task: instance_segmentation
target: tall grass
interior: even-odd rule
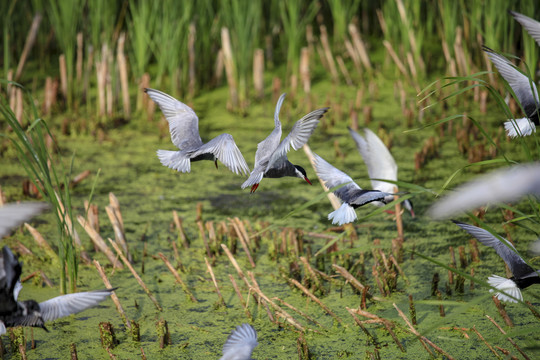
[[[78,258],[74,242],[66,225],[68,223],[74,224],[69,186],[69,176],[71,172],[71,166],[67,171],[48,150],[45,140],[47,136],[53,137],[45,121],[40,118],[32,97],[28,94],[28,103],[31,109],[31,123],[25,128],[18,122],[5,97],[0,97],[0,113],[14,132],[14,136],[1,135],[11,140],[11,144],[15,147],[21,164],[25,170],[29,178],[40,192],[43,198],[47,200],[52,207],[57,225],[58,235],[57,246],[61,266],[60,271],[60,285],[62,293],[66,293],[68,282],[71,292],[75,292],[78,272]]]
[[[66,58],[67,77],[68,85],[67,101],[68,107],[71,107],[73,100],[73,78],[75,63],[76,36],[80,28],[84,4],[84,0],[48,0],[46,8],[49,19],[55,31],[55,36]]]
[[[332,15],[333,27],[333,38],[334,48],[339,47],[343,48],[345,40],[346,40],[348,31],[347,27],[358,14],[358,10],[360,5],[360,0],[343,1],[337,0],[327,0]]]
[[[120,3],[115,1],[98,0],[87,1],[88,12],[89,28],[87,31],[92,45],[97,51],[103,44],[112,45],[113,35],[115,30],[116,22]]]

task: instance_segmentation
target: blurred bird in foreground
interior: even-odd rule
[[[257,334],[255,330],[251,325],[245,323],[236,327],[229,336],[223,347],[223,355],[219,360],[250,360],[254,348],[258,345],[257,338]]]

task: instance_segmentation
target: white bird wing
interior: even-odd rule
[[[434,204],[428,211],[431,217],[438,219],[448,218],[465,211],[471,210],[481,206],[493,203],[513,202],[528,194],[540,196],[540,163],[518,165],[494,171],[490,173],[476,178],[458,187],[455,192],[443,198]]]
[[[522,106],[527,116],[530,117],[537,111],[538,97],[538,92],[535,84],[529,80],[529,78],[519,71],[518,68],[503,56],[486,47],[482,48],[488,55],[488,56],[499,71],[503,78],[506,80],[513,90]],[[534,91],[534,97],[531,89],[531,84]]]
[[[236,327],[229,336],[223,347],[223,355],[220,360],[247,360],[251,359],[251,355],[254,348],[258,345],[257,338],[257,334],[255,330],[251,325],[245,323]]]
[[[512,244],[503,238],[507,242],[508,246],[503,243],[496,237],[488,231],[484,229],[468,224],[457,221],[452,221],[457,225],[481,242],[484,245],[494,248],[496,252],[504,261],[508,266],[516,278],[520,278],[531,273],[535,270],[527,265],[523,259],[517,254],[516,250]]]
[[[513,11],[508,11],[515,19],[517,21],[522,25],[529,34],[537,43],[540,47],[540,22],[533,19],[524,15]]]
[[[355,142],[358,150],[366,164],[373,189],[389,193],[393,193],[394,191],[395,184],[372,179],[385,179],[395,181],[397,180],[398,167],[393,157],[388,149],[379,137],[367,127],[365,130],[365,138],[353,130],[349,128],[349,131]]]
[[[314,153],[314,163],[316,172],[319,177],[329,189],[338,186],[342,184],[349,183],[349,184],[343,186],[335,191],[334,192],[340,199],[346,202],[350,201],[350,194],[362,189],[354,182],[350,176],[336,168],[330,164],[318,155]]]
[[[202,145],[202,146],[190,156],[195,157],[207,153],[211,153],[216,157],[228,168],[237,175],[245,174],[245,175],[249,174],[249,168],[242,154],[236,144],[232,136],[232,135],[224,133],[214,138],[207,143]]]
[[[154,89],[147,88],[145,91],[153,101],[157,103],[168,122],[172,143],[181,150],[186,150],[195,149],[203,145],[202,141],[199,134],[198,123],[198,118],[195,112],[188,106],[169,95]]]
[[[19,203],[9,203],[0,207],[0,239],[10,234],[12,230],[21,224],[28,221],[32,218],[48,208],[48,204],[41,202],[23,202]]]
[[[291,147],[295,150],[297,150],[307,143],[307,142],[317,126],[320,120],[328,110],[330,108],[326,107],[313,111],[306,115],[296,122],[291,131],[281,142],[272,154],[266,168],[268,170],[275,167],[279,167],[279,164],[285,161],[287,152],[289,151]]]
[[[59,296],[40,303],[39,304],[41,312],[41,315],[44,321],[50,321],[73,314],[77,313],[97,305],[101,302],[108,298],[108,297],[114,289],[108,289],[104,290],[100,290],[88,292],[75,293]]]

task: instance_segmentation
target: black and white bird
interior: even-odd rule
[[[232,135],[225,133],[218,136],[206,143],[203,143],[199,134],[198,118],[195,112],[188,106],[168,95],[160,91],[154,89],[146,88],[145,91],[153,101],[157,103],[168,122],[172,142],[180,151],[157,150],[157,156],[163,165],[175,170],[186,173],[191,171],[191,162],[203,160],[209,160],[214,161],[217,169],[217,160],[219,160],[234,173],[239,175],[243,174],[245,175],[249,174],[249,169],[245,160],[234,141]]]
[[[223,355],[219,360],[251,360],[251,355],[254,349],[258,345],[257,338],[257,333],[251,325],[244,323],[231,332],[223,347]]]
[[[41,202],[23,202],[19,203],[10,203],[0,206],[0,239],[10,234],[12,230],[23,223],[28,221],[32,218],[48,208],[48,204]]]
[[[355,142],[356,146],[366,165],[371,182],[372,189],[387,193],[393,193],[394,189],[397,185],[381,180],[383,179],[393,181],[397,181],[398,177],[398,167],[393,157],[388,149],[379,137],[374,132],[367,128],[364,129],[364,137],[350,128],[348,129],[352,137]],[[412,203],[409,199],[403,200],[403,205],[410,213],[413,218],[415,216]],[[385,204],[379,201],[375,201],[370,204],[378,206],[382,206]]]
[[[460,186],[454,191],[431,206],[428,212],[432,218],[437,219],[449,218],[463,212],[475,209],[481,206],[501,203],[514,202],[525,196],[530,195],[540,196],[540,163],[536,163],[520,164],[493,171],[485,175],[480,176]]]
[[[394,200],[394,194],[375,190],[364,190],[354,182],[350,176],[334,167],[318,155],[314,153],[314,165],[318,176],[329,189],[343,184],[347,184],[334,191],[334,194],[344,202],[340,208],[328,215],[328,219],[334,224],[341,225],[355,221],[358,218],[354,209],[369,203],[376,201],[386,204]]]
[[[494,248],[497,254],[505,261],[514,276],[509,279],[495,275],[488,277],[488,283],[499,291],[494,295],[501,301],[515,302],[524,300],[520,290],[535,284],[540,284],[540,278],[539,273],[532,268],[520,257],[512,244],[502,237],[504,243],[488,231],[478,227],[457,221],[452,221],[485,245]],[[489,292],[493,292],[492,288]]]
[[[45,322],[50,321],[73,314],[77,313],[97,305],[108,297],[114,289],[109,289],[87,292],[75,293],[59,296],[43,302],[39,303],[33,300],[18,301],[18,296],[22,286],[20,280],[22,265],[8,247],[4,245],[0,258],[0,335],[5,333],[7,327],[24,326],[40,327],[46,330]]]
[[[536,85],[513,64],[508,59],[489,48],[484,46],[483,49],[496,67],[501,75],[508,83],[514,92],[525,113],[526,117],[505,122],[505,128],[509,137],[524,136],[530,135],[536,131],[536,126],[540,125],[540,120],[538,111],[539,103],[538,91]]]
[[[291,147],[296,150],[306,144],[319,122],[320,118],[327,112],[329,108],[322,108],[309,113],[296,122],[289,134],[281,142],[282,128],[279,118],[279,113],[286,94],[284,93],[280,97],[277,103],[274,116],[275,128],[269,136],[259,143],[256,151],[254,168],[249,177],[241,186],[242,189],[251,186],[251,194],[257,189],[263,177],[270,178],[278,178],[287,176],[300,178],[311,184],[308,178],[305,170],[301,166],[292,164],[287,157],[287,153]]]

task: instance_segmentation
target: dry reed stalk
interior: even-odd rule
[[[340,69],[340,70],[344,77],[348,86],[353,86],[353,82],[349,73],[344,62],[342,57],[338,55],[336,58],[336,60]]]
[[[452,357],[447,353],[424,336],[420,335],[420,334],[412,325],[409,321],[405,314],[403,313],[395,303],[393,303],[394,308],[398,311],[399,316],[402,318],[409,327],[411,332],[418,337],[420,341],[426,350],[434,357],[434,354],[429,350],[430,349],[426,346],[429,345],[439,353],[447,358],[451,360],[455,359]]]
[[[247,256],[248,260],[253,268],[256,266],[250,252],[246,239],[243,234],[239,227],[239,225],[235,220],[231,219],[229,219],[230,223],[234,229],[239,239],[243,249],[245,252]]]
[[[188,296],[192,302],[198,302],[198,301],[194,296],[187,286],[187,284],[183,281],[178,272],[172,265],[162,252],[158,253],[158,254],[169,270],[173,275],[175,278],[176,282],[178,282],[182,288],[183,290]]]
[[[357,54],[363,65],[366,70],[371,71],[372,67],[365,44],[361,37],[360,33],[355,25],[351,23],[348,26],[348,30],[352,40],[355,49]]]
[[[189,26],[188,33],[188,41],[187,45],[188,51],[188,90],[189,98],[193,99],[195,95],[196,77],[196,71],[195,67],[196,61],[196,52],[195,48],[196,34],[196,27],[193,21]]]
[[[123,230],[122,229],[119,221],[114,210],[111,206],[106,206],[105,208],[108,216],[113,228],[115,235],[115,239],[116,243],[120,245],[123,251],[130,262],[132,262],[132,257],[129,251],[128,247]]]
[[[383,325],[401,351],[406,353],[406,351],[394,332],[391,328],[395,326],[392,321],[382,318],[363,310],[359,309],[352,309],[346,308],[352,316],[355,313],[359,315],[363,316],[374,321],[376,323],[384,324]]]
[[[78,215],[77,219],[80,224],[85,230],[90,237],[92,241],[97,247],[101,252],[103,252],[110,262],[114,267],[122,269],[123,267],[122,263],[114,256],[114,254],[106,244],[102,237],[100,236],[82,216]]]
[[[514,325],[508,314],[505,309],[504,306],[499,300],[496,296],[492,296],[493,301],[499,312],[501,316],[504,320],[508,327],[514,327]]]
[[[14,81],[18,81],[21,75],[26,62],[26,60],[35,42],[38,32],[41,21],[43,17],[39,12],[34,17],[28,34],[26,38],[25,43],[14,77]]]
[[[309,261],[303,256],[299,257],[309,277],[314,284],[314,288],[317,290],[323,291],[322,285],[317,273],[314,270],[309,263]]]
[[[30,233],[34,239],[35,241],[42,250],[44,250],[48,257],[54,260],[58,260],[58,256],[54,251],[49,244],[37,230],[33,227],[27,223],[23,223],[26,228]]]
[[[377,342],[371,333],[367,330],[362,321],[360,321],[356,315],[355,310],[347,307],[346,308],[349,313],[353,318],[355,322],[362,330],[367,336],[369,341],[370,341],[374,346]]]
[[[264,50],[259,48],[254,50],[253,67],[253,78],[255,93],[256,98],[261,99],[264,97]]]
[[[23,93],[21,89],[17,87],[14,88],[15,98],[15,116],[18,122],[22,125],[23,121],[23,108],[24,102],[23,97]]]
[[[317,325],[322,328],[324,328],[324,326],[318,322],[313,318],[307,314],[300,310],[296,308],[292,305],[277,297],[275,297],[271,299],[274,300],[276,300],[280,302],[280,303],[294,311],[303,317],[307,320]]]
[[[73,360],[78,360],[77,350],[76,349],[76,345],[75,343],[71,343],[70,346],[70,359]]]
[[[112,291],[110,296],[114,303],[118,312],[122,319],[125,325],[129,329],[131,329],[131,324],[115,292]],[[97,260],[93,260],[93,263],[97,270],[105,286],[109,289],[113,288],[109,280],[106,275],[105,271]]]
[[[460,266],[463,270],[464,269],[468,266],[466,257],[465,252],[465,248],[464,246],[460,246],[459,245],[458,250],[460,261]]]
[[[437,299],[442,303],[439,306],[439,312],[441,317],[445,317],[445,313],[444,308],[442,302],[442,296],[441,292],[438,289],[437,292]]]
[[[224,63],[224,59],[223,50],[221,49],[217,52],[216,61],[214,67],[214,81],[216,85],[220,84],[223,76]]]
[[[113,57],[112,50],[108,50],[106,53],[106,56],[104,56],[104,60],[106,63],[105,85],[106,95],[106,112],[109,117],[112,117],[113,113],[114,101],[114,96],[112,84],[112,76],[111,72],[113,71]]]
[[[77,185],[89,176],[91,175],[91,171],[90,170],[86,170],[78,174],[70,181],[69,186],[71,188],[75,187]]]
[[[142,288],[143,288],[147,295],[154,304],[158,311],[162,311],[161,307],[152,293],[142,280],[128,260],[124,255],[118,245],[109,238],[108,239],[109,243],[111,244],[122,261],[128,268],[132,273],[134,277]]]
[[[178,233],[179,237],[182,241],[182,244],[185,249],[189,248],[189,243],[186,236],[184,231],[182,219],[178,217],[176,210],[173,210],[173,217]]]
[[[481,341],[483,341],[485,344],[495,356],[499,359],[503,358],[494,350],[494,349],[484,338],[478,331],[474,325],[472,329],[474,331]]]
[[[65,55],[63,54],[59,56],[59,68],[60,72],[61,88],[62,93],[64,97],[64,99],[67,99],[68,95],[68,86],[67,71]]]
[[[96,204],[91,204],[86,200],[85,199],[84,204],[85,211],[87,215],[87,220],[94,230],[99,233],[99,228],[100,230],[99,223],[98,208]]]
[[[351,274],[344,268],[336,264],[332,264],[332,267],[342,276],[355,288],[361,292],[365,292],[367,288]],[[367,293],[367,297],[371,299],[380,300],[382,299],[375,297],[374,298],[371,294]]]
[[[303,90],[306,94],[309,94],[311,89],[310,72],[309,66],[310,60],[310,54],[309,48],[303,47],[301,50],[301,54],[299,67],[299,71],[301,82],[302,82]]]
[[[232,49],[231,44],[229,32],[228,28],[222,26],[221,31],[221,35],[222,47],[224,59],[224,64],[227,78],[227,82],[229,87],[229,93],[231,102],[231,106],[234,108],[238,107],[239,103],[238,92],[238,88],[236,80],[236,72]]]
[[[207,255],[209,258],[213,258],[212,253],[209,246],[204,227],[203,223],[201,220],[197,220],[197,225],[199,229],[200,236],[204,244],[206,251]]]
[[[507,337],[507,339],[516,349],[524,358],[528,360],[530,359],[521,349],[515,342],[514,340],[509,337]],[[499,329],[499,331],[504,335],[506,335],[506,333],[498,323],[492,318],[488,315],[485,316]]]
[[[122,100],[124,116],[129,118],[131,113],[131,108],[129,92],[129,88],[128,67],[126,57],[124,52],[125,42],[125,32],[122,32],[118,38],[117,49],[117,61],[120,78],[120,83],[122,94]]]
[[[103,59],[105,54],[103,53],[106,49],[106,46],[104,44],[102,51],[102,59],[96,61],[96,77],[97,81],[98,103],[98,112],[99,116],[105,115],[106,111],[106,95],[105,91],[106,81],[106,63]]]
[[[83,40],[83,34],[84,33],[80,32],[76,35],[77,46],[76,65],[76,78],[77,84],[80,84],[82,79],[83,61],[83,49],[84,45]]]
[[[324,55],[333,80],[336,84],[339,80],[339,76],[332,53],[329,42],[327,30],[325,25],[320,25],[320,38],[322,46],[324,51]]]
[[[390,255],[389,258],[390,260],[394,265],[398,271],[400,275],[406,283],[408,285],[410,285],[408,278],[405,275],[402,269],[399,265],[394,255]]]
[[[527,301],[524,303],[526,303],[529,309],[537,319],[540,319],[540,313],[538,313],[531,303],[529,302],[531,301]]]
[[[244,309],[247,318],[252,322],[253,318],[243,297],[234,278],[231,274],[229,274],[229,278],[231,282],[236,294],[238,297],[241,304]]]
[[[221,306],[226,307],[226,305],[223,297],[221,293],[216,279],[212,268],[206,257],[205,256],[205,261],[208,271],[209,272],[213,283],[216,289],[220,305]]]
[[[78,248],[80,249],[80,255],[82,259],[85,264],[90,264],[91,260],[90,258],[84,249],[78,233],[75,228],[72,222],[70,217],[68,216],[64,206],[58,194],[56,192],[57,202],[58,200],[59,209],[58,209],[60,217],[64,219],[65,224],[67,232],[70,234]]]
[[[217,247],[218,242],[213,222],[211,221],[207,221],[206,223],[205,221],[205,226],[206,230],[208,233],[209,242],[214,246],[212,247]]]
[[[120,204],[117,198],[114,194],[115,193],[110,192],[109,195],[109,199],[110,205],[113,209],[116,217],[118,220],[122,232],[124,232],[124,224],[123,219],[120,208]]]
[[[171,344],[171,340],[170,335],[168,328],[168,324],[166,320],[159,320],[156,324],[156,330],[159,340],[159,345],[160,349],[162,349]]]
[[[221,246],[233,266],[236,270],[239,276],[244,282],[248,288],[251,288],[251,284],[249,283],[242,270],[238,264],[236,260],[228,248],[225,244],[221,244]]]
[[[406,79],[410,82],[410,78],[406,68],[405,67],[403,63],[399,58],[394,50],[392,45],[391,44],[391,43],[384,39],[383,44],[385,48],[386,48],[388,52],[398,69]]]
[[[298,288],[321,307],[321,308],[335,319],[341,324],[345,326],[346,326],[340,318],[334,313],[327,306],[300,283],[297,280],[293,279],[289,279],[289,282],[296,286]]]
[[[404,239],[403,230],[403,226],[401,214],[401,203],[397,202],[396,201],[395,207],[396,225],[399,239]],[[394,186],[394,193],[398,193],[398,188]],[[399,196],[395,195],[394,196],[394,200],[400,199],[399,198]]]

